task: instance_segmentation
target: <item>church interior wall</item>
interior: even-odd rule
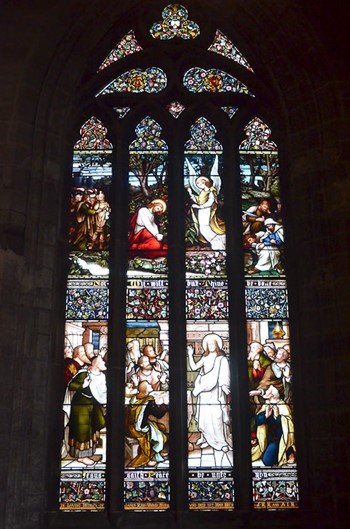
[[[64,304],[61,291],[65,272],[62,259],[65,243],[64,205],[72,146],[82,121],[89,111],[84,99],[85,81],[115,41],[114,34],[120,20],[123,25],[133,27],[133,9],[145,9],[140,1],[114,2],[107,0],[31,1],[4,2],[0,24],[0,48],[2,52],[2,81],[0,87],[0,157],[2,200],[0,215],[1,351],[4,366],[1,375],[2,446],[0,460],[0,516],[4,529],[44,529],[55,479],[53,441],[58,432],[49,417],[59,416],[58,404],[52,400],[60,391]],[[255,65],[266,116],[270,116],[277,142],[281,147],[282,180],[288,232],[287,265],[290,290],[292,341],[295,361],[296,406],[298,412],[302,525],[318,529],[346,529],[350,461],[348,456],[350,371],[348,358],[350,297],[347,293],[350,276],[349,249],[349,80],[346,62],[346,8],[330,17],[328,3],[310,0],[212,2],[195,0],[186,3],[205,19],[215,15],[218,27],[236,36],[243,51]],[[246,515],[239,523],[241,527],[293,526],[293,520],[285,516],[274,518],[271,512],[265,518]],[[162,2],[154,1],[149,6],[150,13],[158,13]]]

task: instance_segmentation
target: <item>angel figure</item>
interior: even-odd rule
[[[216,156],[211,172],[210,178],[203,176],[197,176],[195,170],[187,158],[186,159],[190,174],[188,192],[193,203],[191,207],[191,211],[194,224],[199,242],[209,243],[212,250],[225,250],[226,246],[225,227],[224,221],[217,216],[216,212],[218,204],[218,196],[221,181],[218,175],[218,156]],[[197,192],[196,196],[193,191]]]

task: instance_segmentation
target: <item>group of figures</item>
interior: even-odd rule
[[[248,273],[253,274],[275,270],[280,274],[284,273],[281,252],[284,241],[284,233],[278,211],[272,213],[269,199],[261,199],[258,205],[254,206],[243,212],[244,248],[251,253],[250,267]],[[187,188],[191,203],[190,208],[191,212],[192,226],[196,234],[197,243],[203,247],[208,247],[212,250],[226,250],[225,222],[217,215],[218,203],[218,188],[213,181],[214,177],[199,176],[191,179]],[[129,256],[134,257],[141,253],[145,257],[149,259],[166,256],[168,247],[163,241],[165,235],[160,232],[157,218],[165,213],[167,206],[164,200],[157,198],[140,208],[132,217],[129,239]]]
[[[275,271],[279,274],[283,274],[284,271],[282,261],[282,251],[284,240],[284,233],[280,215],[280,204],[277,203],[275,211],[271,205],[273,201],[270,199],[262,198],[257,205],[248,207],[247,211],[243,211],[243,218],[244,248],[250,254],[248,258],[248,274],[252,274]]]
[[[167,351],[157,354],[153,346],[149,344],[144,345],[141,352],[139,340],[133,340],[127,344],[126,365],[126,387],[127,409],[126,418],[127,436],[138,441],[138,449],[137,456],[128,463],[127,467],[154,466],[164,459],[161,454],[167,441],[167,437],[164,423],[156,422],[154,418],[162,419],[168,411],[169,368]],[[222,348],[222,338],[214,333],[209,333],[202,339],[202,351],[198,360],[194,358],[194,346],[190,343],[187,349],[189,366],[193,372],[197,372],[192,391],[192,395],[196,403],[195,419],[197,423],[200,434],[196,441],[197,448],[203,450],[209,446],[214,449],[217,466],[222,467],[225,453],[227,461],[223,466],[232,466],[233,461],[232,446],[232,438],[230,422],[230,375],[228,359]]]
[[[62,458],[75,460],[85,466],[95,465],[102,457],[94,455],[99,444],[100,433],[105,427],[105,421],[107,398],[106,375],[105,377],[107,354],[106,347],[97,352],[91,342],[86,342],[85,344],[76,346],[73,350],[68,346],[65,351],[64,368],[65,395],[63,407],[64,413],[64,437],[62,447]]]
[[[220,190],[220,178],[218,174],[218,157],[215,157],[210,176],[197,175],[195,170],[188,158],[186,160],[189,172],[189,178],[186,187],[188,192],[191,226],[196,235],[194,243],[202,247],[213,250],[226,250],[225,224],[218,214],[218,197]],[[163,198],[155,198],[144,205],[140,206],[131,218],[129,237],[129,257],[133,258],[139,256],[150,259],[154,259],[167,256],[168,246],[165,241],[167,234],[161,232],[159,218],[166,213],[167,205]]]
[[[187,380],[189,499],[191,509],[205,509],[209,500],[212,508],[232,509],[234,505],[233,462],[229,355],[228,282],[226,271],[226,229],[222,214],[224,202],[221,186],[222,149],[205,121],[199,121],[188,144],[184,162],[184,196],[186,263],[186,290]],[[127,332],[125,380],[125,484],[124,497],[127,509],[142,510],[148,502],[155,511],[169,508],[170,491],[169,472],[169,342],[167,257],[168,251],[167,222],[167,151],[158,129],[148,117],[141,128],[148,139],[144,144],[136,139],[130,152],[129,193],[129,210],[127,314]],[[251,413],[251,446],[253,467],[259,471],[265,468],[272,472],[283,466],[287,477],[296,460],[292,406],[291,372],[289,350],[285,340],[266,340],[268,323],[264,321],[259,332],[266,343],[253,342],[249,345],[248,364]],[[63,461],[72,469],[105,468],[105,460],[101,453],[101,435],[104,442],[107,394],[105,373],[107,356],[104,348],[95,351],[92,343],[85,343],[86,335],[83,344],[65,351],[65,380]],[[244,246],[246,253],[246,279],[255,274],[263,276],[256,288],[266,297],[268,290],[277,300],[277,288],[286,290],[282,259],[284,239],[280,201],[269,183],[263,190],[248,184],[242,214]],[[105,273],[105,267],[87,262],[87,256],[108,257],[110,207],[103,191],[95,185],[73,188],[71,205],[70,248],[82,254],[79,261],[98,273],[91,288],[97,293],[96,281]],[[256,310],[258,321],[285,316],[273,301],[268,313]],[[254,478],[257,490],[262,481]]]
[[[64,511],[83,511],[102,510],[105,506],[105,483],[107,436],[106,418],[107,408],[107,387],[106,383],[109,300],[109,252],[111,209],[109,201],[112,173],[112,144],[107,138],[107,129],[100,120],[93,116],[80,128],[80,139],[74,144],[69,211],[69,267],[66,290],[64,372],[63,420],[60,483],[60,509]]]
[[[246,304],[248,344],[248,364],[251,431],[251,447],[254,507],[258,509],[289,509],[298,507],[298,484],[296,466],[296,448],[293,415],[292,375],[289,343],[289,315],[287,282],[284,276],[284,244],[285,240],[280,193],[278,146],[271,140],[271,128],[256,116],[245,127],[246,137],[239,146],[240,160],[243,240],[245,254]]]
[[[141,352],[140,342],[135,339],[127,343],[125,380],[126,384],[126,466],[133,468],[148,466],[153,467],[164,461],[167,456],[166,444],[168,440],[167,427],[168,420],[161,422],[156,419],[162,419],[168,412],[169,366],[168,362],[167,351],[163,350],[162,354],[157,354],[153,345],[149,344],[144,345]],[[129,461],[128,449],[132,444],[132,440],[137,442],[137,454]]]
[[[129,146],[129,217],[127,289],[126,305],[127,325],[127,338],[125,362],[125,419],[124,442],[124,495],[125,509],[137,511],[150,510],[165,510],[170,507],[169,452],[169,373],[168,336],[169,322],[167,262],[168,248],[167,227],[168,191],[167,178],[167,145],[161,137],[161,126],[149,117],[145,117],[136,128],[136,138]]]
[[[293,420],[292,415],[292,376],[290,360],[290,350],[288,344],[276,347],[274,342],[270,341],[264,345],[258,342],[251,342],[248,349],[248,370],[252,419],[251,426],[252,462],[260,461],[266,466],[276,466],[291,465],[296,463],[296,452]]]
[[[70,212],[71,220],[70,224],[69,243],[72,249],[82,251],[104,250],[108,247],[110,232],[109,220],[111,208],[105,197],[105,192],[101,189],[93,189],[77,188],[73,190],[71,199]]]
[[[258,118],[254,118],[245,127],[246,139],[240,143],[240,160],[242,203],[242,217],[245,254],[246,260],[245,266],[247,274],[253,274],[278,276],[284,273],[283,258],[284,231],[282,224],[282,208],[279,196],[279,165],[277,145],[270,139],[271,129]]]

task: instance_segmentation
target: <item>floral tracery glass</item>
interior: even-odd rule
[[[240,146],[240,150],[249,151],[258,151],[277,152],[277,144],[270,140],[271,130],[261,119],[256,117],[248,123],[244,130],[245,130],[246,138],[242,142]]]
[[[235,115],[238,110],[238,107],[226,106],[220,108],[227,114],[230,119]]]
[[[109,288],[108,284],[109,272],[110,207],[109,200],[112,171],[112,145],[106,137],[107,129],[96,117],[92,117],[80,128],[81,138],[74,146],[70,210],[69,235],[70,252],[66,299],[64,358],[64,383],[65,393],[63,406],[64,422],[61,463],[60,509],[66,511],[80,511],[103,510],[105,503],[106,436],[105,412],[107,401],[106,377],[108,336]]]
[[[118,43],[111,51],[99,67],[98,72],[99,72],[110,65],[126,56],[137,52],[142,51],[142,47],[138,44],[133,30],[130,30]]]
[[[130,110],[130,107],[113,107],[113,109],[116,113],[120,119],[123,119]]]
[[[217,53],[237,62],[252,72],[253,70],[247,61],[241,53],[237,48],[226,35],[219,30],[217,30],[213,42],[207,50]]]
[[[167,84],[167,77],[163,70],[155,67],[151,67],[144,70],[137,68],[124,73],[112,81],[95,95],[97,96],[123,92],[144,93],[157,93],[163,90]]]
[[[190,151],[194,153],[204,151],[222,151],[222,146],[219,141],[215,139],[216,129],[206,118],[202,117],[196,121],[196,123],[190,127],[191,136],[190,139],[186,142],[185,147],[185,151]]]
[[[205,70],[198,67],[194,67],[187,71],[184,76],[183,82],[185,87],[191,92],[199,93],[202,92],[230,92],[243,93],[254,97],[245,84],[236,79],[236,78],[225,72],[217,69],[213,69]]]
[[[80,129],[81,139],[77,141],[74,147],[75,151],[86,150],[92,150],[92,152],[99,151],[108,150],[112,148],[110,141],[106,138],[107,130],[100,120],[93,116],[86,122],[84,124]]]
[[[256,117],[247,124],[245,131],[247,138],[240,143],[240,159],[242,202],[242,216],[245,258],[246,296],[246,316],[247,320],[249,393],[251,416],[251,448],[253,479],[253,501],[256,509],[276,510],[297,508],[299,496],[296,463],[296,450],[293,415],[292,367],[291,361],[287,283],[285,278],[283,252],[284,237],[282,208],[279,191],[279,166],[277,145],[270,140],[271,130],[262,120]]]
[[[166,106],[167,109],[176,120],[185,109],[185,106],[180,103],[176,101],[173,101],[173,102]]]
[[[131,143],[131,151],[137,151],[137,153],[143,152],[153,152],[159,155],[158,151],[167,152],[168,148],[166,142],[160,138],[162,130],[160,126],[156,121],[151,118],[147,116],[137,126],[135,130],[137,138]],[[144,168],[140,168],[139,174],[143,176],[148,177],[148,172],[145,176],[144,172]],[[146,194],[148,197],[148,190]]]
[[[169,4],[162,12],[163,21],[155,23],[151,27],[150,32],[153,38],[161,40],[169,40],[175,37],[178,37],[184,39],[194,39],[199,35],[200,31],[198,24],[191,20],[188,20],[188,12],[186,8],[179,4]]]

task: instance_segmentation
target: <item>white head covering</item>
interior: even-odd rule
[[[273,219],[271,218],[269,218],[265,220],[264,223],[265,227],[267,225],[272,225],[270,224],[276,225],[279,223],[277,222]]]

